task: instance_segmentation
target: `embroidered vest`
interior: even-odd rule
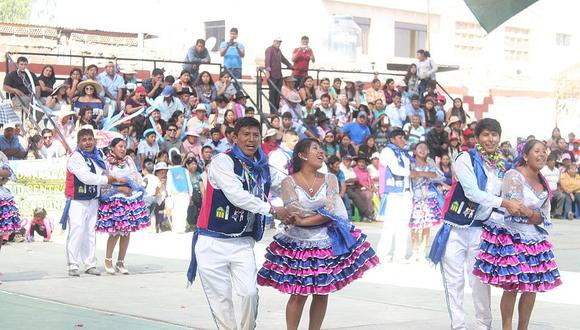
[[[247,236],[251,236],[258,241],[262,238],[265,224],[263,215],[255,214],[243,209],[237,207],[228,200],[222,190],[214,188],[208,180],[206,187],[206,194],[203,200],[197,224],[198,231],[203,235],[222,238],[229,238]],[[257,189],[255,182],[249,182],[252,180],[244,171],[241,161],[230,152],[224,153],[231,158],[234,164],[234,172],[242,184],[245,191],[252,191],[252,189]],[[263,188],[263,192],[259,198],[266,201],[270,188],[270,182],[266,182]],[[251,231],[247,231],[250,224],[249,217],[254,217],[254,219]]]
[[[98,192],[98,187],[94,185],[87,185],[82,182],[71,172],[68,169],[67,172],[65,182],[65,196],[73,200],[91,200],[97,198]],[[90,159],[83,156],[85,162],[89,168],[92,173],[96,173],[95,165]]]
[[[384,169],[384,193],[400,193],[404,191],[405,185],[405,180],[404,182],[405,177],[403,176],[394,175],[391,170],[387,165]],[[397,158],[400,166],[404,166],[403,156],[400,152],[399,154],[395,153],[395,155]],[[379,173],[382,174],[382,171]],[[385,147],[388,148],[388,146]]]

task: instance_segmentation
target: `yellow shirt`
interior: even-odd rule
[[[573,178],[567,172],[563,172],[565,173],[562,173],[560,179],[560,183],[561,187],[567,191],[578,192],[580,191],[580,175],[576,174]]]

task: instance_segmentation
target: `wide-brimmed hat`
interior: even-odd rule
[[[286,96],[287,101],[289,102],[296,103],[300,103],[301,101],[301,99],[298,93],[293,91]]]
[[[451,116],[448,121],[447,125],[449,126],[453,124],[454,123],[459,122],[461,121],[459,117],[455,116]]]
[[[154,172],[154,173],[160,170],[167,170],[169,169],[166,163],[164,162],[160,162],[156,164],[155,163]]]
[[[206,109],[205,104],[201,103],[199,103],[194,110],[197,112],[198,111],[208,112],[207,111],[207,107]]]
[[[278,134],[278,130],[277,130],[274,128],[269,128],[265,133],[263,136],[263,138],[264,140],[268,138],[269,137],[276,136]]]
[[[95,94],[99,94],[102,90],[102,86],[97,82],[91,79],[88,79],[81,82],[77,85],[77,90],[80,91],[84,91],[84,88],[88,85],[92,85],[95,90]]]
[[[51,96],[53,96],[57,94],[60,88],[64,87],[68,87],[68,85],[64,83],[62,83],[53,88],[53,90],[50,95]]]
[[[191,130],[187,130],[185,134],[184,139],[188,136],[200,137],[200,136],[196,129],[189,129]]]
[[[293,76],[286,76],[288,77],[284,77],[284,81],[287,82],[285,81],[290,82],[295,82],[298,80]]]
[[[78,114],[69,108],[65,108],[58,111],[54,111],[53,114],[56,115],[59,120],[61,120],[68,116],[73,116]]]

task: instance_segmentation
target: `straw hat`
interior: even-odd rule
[[[459,117],[455,116],[451,116],[448,121],[447,125],[449,126],[453,124],[453,123],[460,122],[460,121]]]
[[[91,79],[90,79],[80,82],[77,86],[77,90],[80,92],[84,91],[84,88],[88,85],[92,85],[95,90],[95,94],[99,94],[101,92],[102,88],[102,86],[97,82]]]

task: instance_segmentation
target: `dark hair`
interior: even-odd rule
[[[282,114],[282,119],[286,118],[293,119],[293,117],[291,113],[290,112],[286,112]]]
[[[245,117],[238,119],[235,125],[234,132],[237,136],[242,128],[245,127],[256,127],[259,131],[261,130],[261,126],[260,122],[256,119],[251,117]]]
[[[109,147],[112,148],[113,148],[121,142],[122,142],[126,141],[122,138],[116,137],[118,138],[114,138],[110,143]]]
[[[71,69],[71,71],[69,73],[69,80],[71,75],[72,77],[72,75],[75,71],[79,71],[78,72],[82,77],[82,72],[80,68],[74,67],[76,68]]]
[[[171,75],[169,75],[164,78],[164,82],[171,84],[175,83],[175,77]]]
[[[182,160],[182,158],[180,154],[178,153],[173,153],[171,157],[171,161],[173,165],[176,165],[181,164]]]
[[[154,169],[154,161],[148,158],[144,160],[143,167],[143,168],[148,171],[146,172],[153,173]]]
[[[82,129],[80,129],[77,134],[77,141],[80,141],[81,138],[85,136],[89,136],[94,137],[94,133],[92,129],[84,128]]]
[[[409,81],[413,74],[411,72],[411,68],[414,67],[415,67],[416,70],[417,68],[416,64],[412,63],[413,64],[410,64],[407,70],[407,72],[403,80],[408,86],[409,82]],[[416,76],[416,71],[414,75]]]
[[[388,78],[385,83],[384,88],[386,89],[388,85],[392,82],[394,82],[394,79],[390,78]]]
[[[164,70],[160,68],[156,68],[152,70],[151,76],[153,76],[164,75]]]
[[[302,166],[302,160],[299,155],[301,152],[302,154],[307,153],[313,143],[318,144],[320,147],[320,141],[309,138],[307,138],[298,142],[295,147],[294,150],[291,162],[292,168],[292,173],[295,173],[300,171]]]
[[[331,165],[337,162],[340,162],[340,159],[335,155],[333,155],[329,157],[327,162],[330,166]]]
[[[16,63],[20,63],[23,62],[28,63],[28,59],[26,57],[22,56],[20,56],[19,58],[18,56]]]
[[[326,94],[322,94],[320,98],[321,101],[323,98],[328,98],[329,100],[331,99],[330,95],[325,93]]]
[[[93,108],[89,106],[81,106],[79,110],[78,117],[79,117],[78,120],[80,121],[88,111],[93,111]],[[89,123],[84,123],[87,124],[91,124]]]
[[[238,33],[238,29],[236,27],[232,27],[230,30],[230,32],[233,32]]]
[[[194,162],[197,164],[198,164],[197,159],[195,157],[191,156],[187,158],[184,163],[184,166],[187,166]]]
[[[205,40],[203,39],[197,39],[196,41],[196,45],[199,44],[205,45]]]
[[[334,78],[333,81],[333,83],[337,82],[341,82],[343,81],[339,78]]]
[[[541,144],[545,146],[543,142],[536,139],[532,139],[528,141],[527,141],[523,147],[521,153],[517,156],[520,157],[520,158],[517,164],[519,166],[524,166],[526,165],[526,161],[524,159],[523,155],[525,155],[529,154],[533,147],[537,144]]]
[[[29,151],[37,152],[40,151],[38,147],[37,149],[37,145],[42,139],[42,137],[40,135],[36,134],[29,139],[29,142],[28,147]]]
[[[97,73],[98,71],[98,66],[94,64],[92,64],[88,66],[85,71],[86,72],[93,68],[97,69]]]
[[[224,113],[224,124],[225,124],[227,120],[226,118],[229,113],[230,113],[234,114],[234,118],[235,116],[235,115],[234,111],[229,109]],[[236,120],[235,118],[233,122],[232,124],[235,124]]]
[[[209,78],[209,83],[208,81],[209,86],[214,86],[214,84],[212,76],[208,71],[203,71],[199,73],[198,77],[194,83],[194,87],[197,87],[198,85],[202,85],[202,76],[205,74],[207,74]]]
[[[231,78],[231,75],[227,69],[223,70],[220,74],[220,78],[222,78],[226,75],[230,76]]]
[[[305,35],[301,37],[301,40],[309,40],[309,37]]]
[[[480,134],[485,130],[489,130],[489,131],[498,133],[501,136],[502,131],[500,123],[496,120],[492,118],[485,118],[477,122],[474,132],[475,136],[479,138]]]
[[[51,133],[51,134],[53,133],[51,129],[47,128],[46,128],[41,131],[41,135],[43,135],[47,133]]]
[[[186,72],[191,78],[191,76],[190,72],[187,70],[182,70],[180,73],[179,77],[181,78]]]
[[[255,114],[255,109],[252,107],[246,107],[246,113],[249,112],[254,112]]]
[[[422,49],[418,49],[416,53],[418,54],[425,55],[425,50]]]
[[[46,68],[50,68],[52,71],[52,73],[50,77],[47,77],[48,79],[53,80],[55,77],[54,67],[51,65],[46,65],[42,68],[41,72],[41,76],[43,74]]]
[[[125,129],[130,128],[130,126],[126,124],[121,124],[117,126],[117,131],[120,132]]]
[[[413,145],[413,151],[415,151],[416,150],[418,146],[423,145],[425,145],[426,146],[428,151],[429,151],[429,144],[428,146],[427,142],[423,141],[419,141],[419,142]],[[425,158],[428,158],[428,154],[427,157]]]
[[[170,119],[168,120],[170,121],[174,121],[172,122],[177,123],[178,117],[183,114],[183,111],[179,110],[176,110],[172,115]]]
[[[373,84],[377,82],[381,83],[379,82],[381,81],[377,78],[374,78],[371,83]]]

